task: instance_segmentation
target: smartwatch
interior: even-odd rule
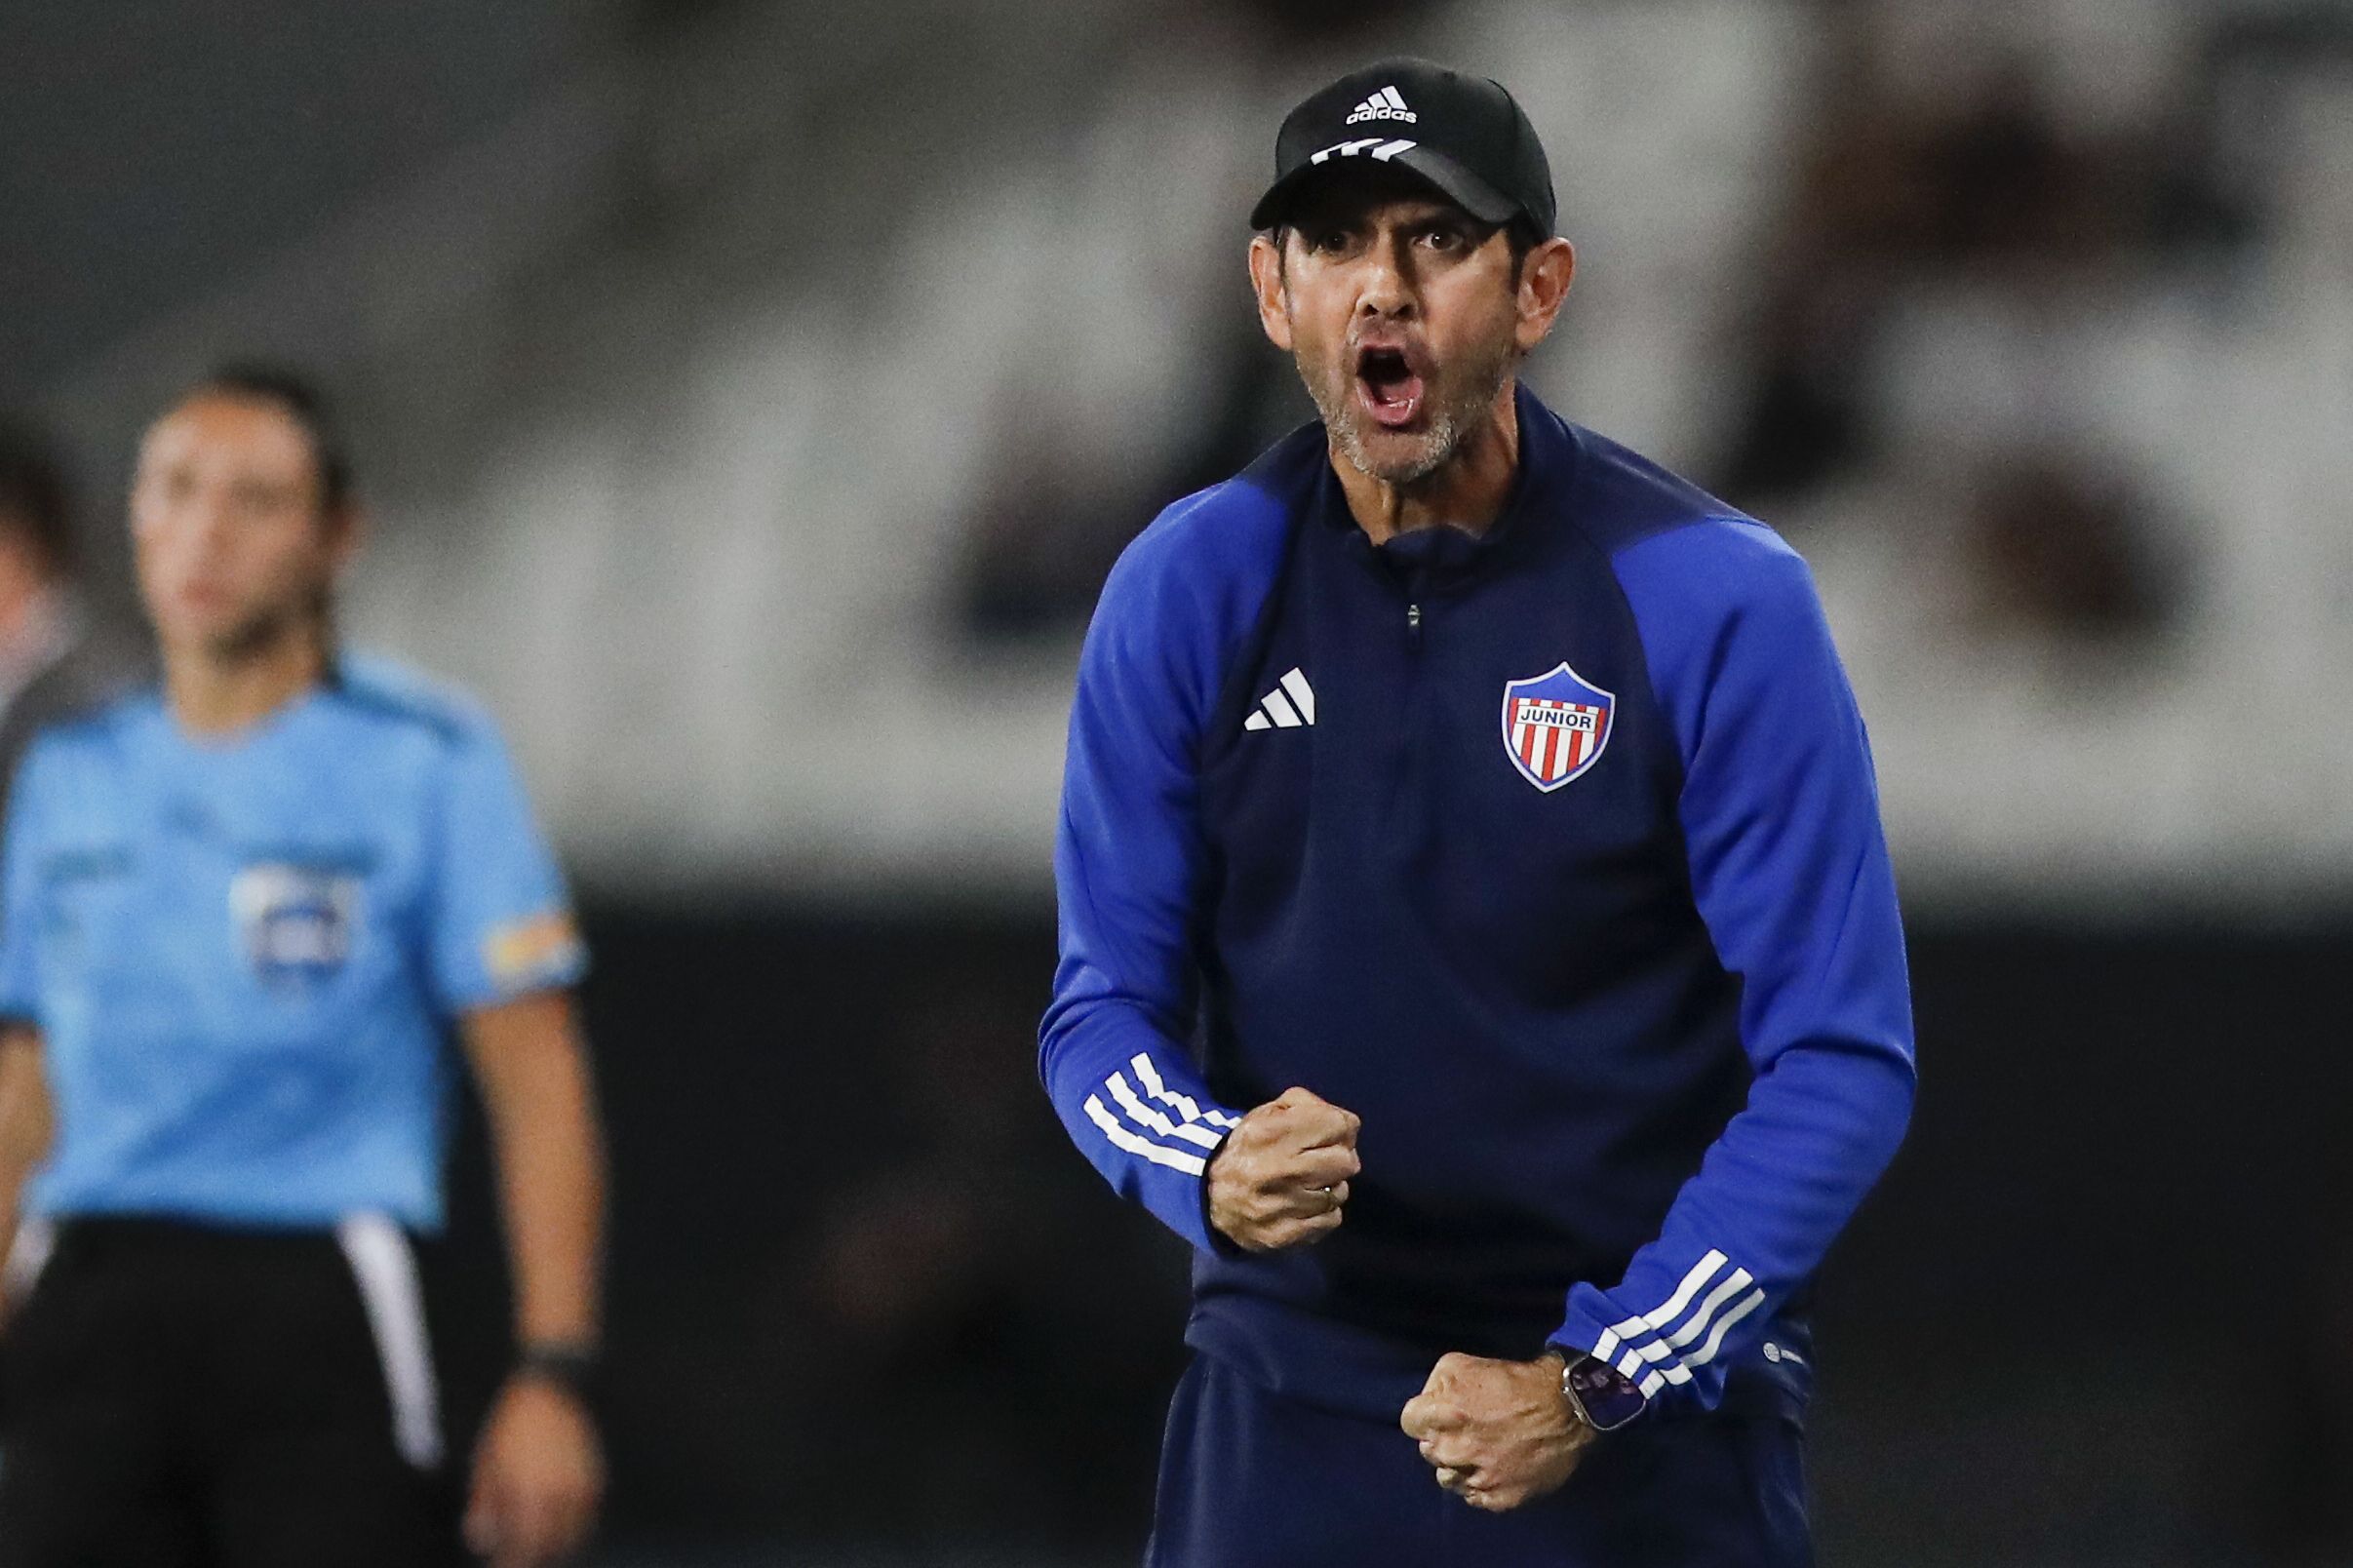
[[[1580,1420],[1599,1433],[1623,1428],[1641,1414],[1648,1401],[1634,1383],[1607,1363],[1580,1352],[1569,1358],[1561,1376],[1562,1393]]]

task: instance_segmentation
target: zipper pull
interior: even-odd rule
[[[1418,603],[1408,603],[1406,620],[1409,637],[1409,645],[1418,647],[1421,640],[1422,608]]]

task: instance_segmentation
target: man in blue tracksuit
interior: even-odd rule
[[[1233,480],[1175,504],[1131,545],[1107,582],[1080,662],[1058,843],[1061,958],[1040,1041],[1047,1090],[1086,1156],[1196,1247],[1190,1366],[1170,1412],[1151,1563],[1191,1568],[1801,1563],[1810,1559],[1798,1444],[1809,1380],[1808,1280],[1902,1136],[1914,1082],[1903,942],[1863,729],[1802,562],[1764,526],[1540,404],[1513,373],[1555,320],[1575,269],[1535,131],[1500,85],[1398,59],[1346,75],[1287,118],[1249,255],[1263,327],[1296,363],[1322,414]]]

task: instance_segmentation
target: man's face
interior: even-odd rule
[[[316,455],[305,430],[288,413],[265,400],[201,392],[168,413],[149,430],[142,444],[131,503],[137,572],[145,607],[165,648],[231,656],[263,647],[318,614],[354,540],[350,519],[325,514]]]
[[[1282,238],[1282,255],[1254,254],[1263,321],[1276,345],[1288,348],[1340,453],[1363,473],[1392,485],[1411,485],[1444,466],[1470,435],[1485,426],[1524,349],[1519,291],[1507,235],[1445,202],[1418,192],[1343,187],[1303,208]]]

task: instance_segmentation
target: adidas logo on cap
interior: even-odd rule
[[[1418,115],[1409,109],[1395,86],[1385,87],[1364,100],[1348,117],[1345,124],[1352,125],[1366,121],[1386,119],[1413,123],[1418,122]]]

